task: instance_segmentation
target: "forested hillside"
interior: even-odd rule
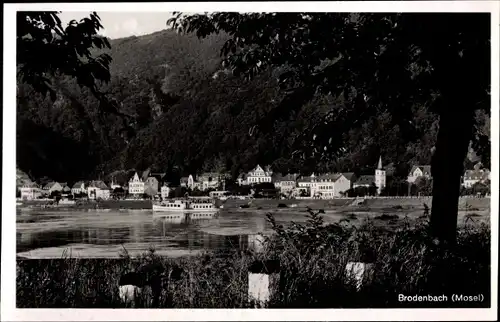
[[[121,107],[121,112],[132,117],[126,121],[118,116],[98,113],[98,102],[88,91],[80,88],[74,80],[60,79],[58,83],[58,99],[54,102],[37,94],[27,85],[18,84],[17,129],[17,161],[19,168],[36,178],[47,176],[60,181],[73,181],[84,178],[94,178],[118,170],[155,168],[176,176],[208,170],[229,170],[235,176],[241,171],[247,171],[258,163],[271,165],[275,171],[357,171],[372,170],[381,154],[385,164],[392,163],[399,174],[404,175],[412,164],[429,164],[437,132],[438,117],[428,111],[425,106],[414,106],[412,124],[399,124],[388,114],[380,114],[359,125],[348,133],[342,133],[336,128],[330,129],[335,136],[345,138],[345,152],[337,160],[319,163],[301,159],[294,152],[301,142],[301,138],[330,111],[343,103],[326,96],[319,96],[295,113],[273,109],[283,98],[277,83],[277,70],[270,70],[249,81],[232,75],[221,67],[220,50],[225,40],[223,33],[200,41],[193,35],[180,35],[168,30],[145,36],[111,40],[111,82],[103,85],[104,91],[112,95]],[[482,113],[477,119],[486,129],[490,120]]]

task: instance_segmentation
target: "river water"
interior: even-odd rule
[[[136,256],[153,247],[158,254],[171,257],[194,255],[205,250],[234,248],[242,249],[261,247],[259,233],[268,234],[272,232],[266,218],[266,213],[272,213],[277,223],[286,225],[292,222],[305,222],[307,213],[305,207],[280,209],[271,204],[263,209],[240,209],[235,205],[220,210],[215,214],[188,214],[154,213],[150,210],[74,210],[70,211],[17,209],[16,237],[17,255],[24,258],[60,258],[64,256],[94,258],[117,258],[125,248],[130,255]],[[337,222],[345,217],[346,211],[358,217],[350,223],[356,225],[368,217],[373,218],[380,213],[389,214],[387,209],[373,210],[361,212],[336,206],[325,210],[323,217],[326,223]],[[400,223],[405,215],[416,218],[423,213],[420,209],[396,211]],[[474,220],[489,222],[489,208],[478,212],[479,216]],[[459,222],[463,221],[464,212],[459,214]],[[378,221],[380,225],[387,225],[390,223]]]
[[[270,234],[270,225],[266,220],[266,211],[251,211],[235,209],[230,210],[222,209],[216,214],[189,213],[189,214],[154,213],[150,210],[64,211],[17,210],[17,256],[29,258],[59,258],[63,255],[75,257],[110,258],[117,257],[124,248],[132,255],[138,255],[153,247],[158,254],[174,257],[195,254],[204,250],[231,248],[245,249],[251,246],[258,246],[259,233]],[[282,212],[274,213],[277,223],[286,223],[293,220],[298,222],[306,220],[306,212],[287,209],[286,214]],[[325,221],[334,221],[336,216],[332,214]]]

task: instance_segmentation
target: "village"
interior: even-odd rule
[[[261,197],[289,199],[299,198],[328,199],[347,197],[381,196],[430,195],[425,189],[412,189],[420,185],[430,185],[432,178],[429,165],[416,165],[412,167],[406,179],[407,185],[407,191],[400,191],[392,194],[386,190],[387,182],[392,174],[384,168],[381,156],[373,175],[361,175],[357,177],[354,172],[313,174],[306,176],[302,176],[298,174],[282,174],[273,172],[269,167],[262,167],[258,165],[251,171],[239,175],[235,183],[236,188],[225,186],[231,176],[225,173],[210,172],[199,175],[191,175],[181,178],[178,184],[170,183],[165,173],[148,171],[135,172],[126,184],[119,183],[112,179],[107,183],[102,180],[78,181],[70,185],[66,182],[50,181],[43,185],[33,181],[20,170],[17,174],[17,185],[16,190],[18,200],[56,199],[64,203],[71,203],[79,199],[101,200],[116,199],[138,200],[143,199],[150,200],[165,199],[183,196],[187,194],[216,198],[237,196],[241,198],[252,197]],[[479,162],[472,170],[466,170],[462,178],[462,190],[465,195],[489,195],[490,170],[482,168]]]

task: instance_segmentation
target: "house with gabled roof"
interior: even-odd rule
[[[49,182],[43,187],[42,192],[45,194],[50,195],[54,192],[59,191],[57,192],[62,192],[63,188],[63,186],[59,183],[54,181],[50,181],[52,182]]]
[[[95,180],[90,182],[87,189],[89,198],[92,199],[109,199],[111,190],[103,181],[99,180]]]
[[[259,165],[256,166],[256,167],[247,174],[247,183],[250,184],[256,184],[266,182],[272,183],[272,176],[273,172],[271,171],[269,167],[263,168]]]
[[[319,175],[311,179],[312,184],[311,187],[311,196],[316,198],[325,199],[330,199],[342,196],[344,192],[350,189],[350,182],[343,174],[339,173],[328,173]]]
[[[85,182],[83,181],[79,181],[74,184],[73,185],[71,189],[71,193],[74,195],[85,193],[87,192],[85,186]]]
[[[143,195],[145,191],[145,185],[144,180],[140,177],[139,176],[137,172],[135,172],[133,177],[129,180],[128,188],[128,192],[129,194],[138,195]]]
[[[412,167],[408,176],[407,181],[410,183],[415,183],[417,179],[423,177],[428,178],[428,179],[432,177],[431,174],[431,167],[430,165],[426,165],[420,166],[421,165],[417,165]]]
[[[69,195],[71,192],[71,187],[70,189],[68,185],[64,185],[63,188],[62,193],[66,195]]]

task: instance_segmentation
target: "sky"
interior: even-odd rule
[[[101,34],[112,39],[148,34],[165,29],[167,29],[166,22],[172,16],[167,12],[97,12],[101,20],[104,30],[101,30]],[[72,20],[74,19],[78,21],[83,18],[89,16],[90,12],[79,11],[75,12],[63,11],[59,16],[63,24],[63,27]]]

